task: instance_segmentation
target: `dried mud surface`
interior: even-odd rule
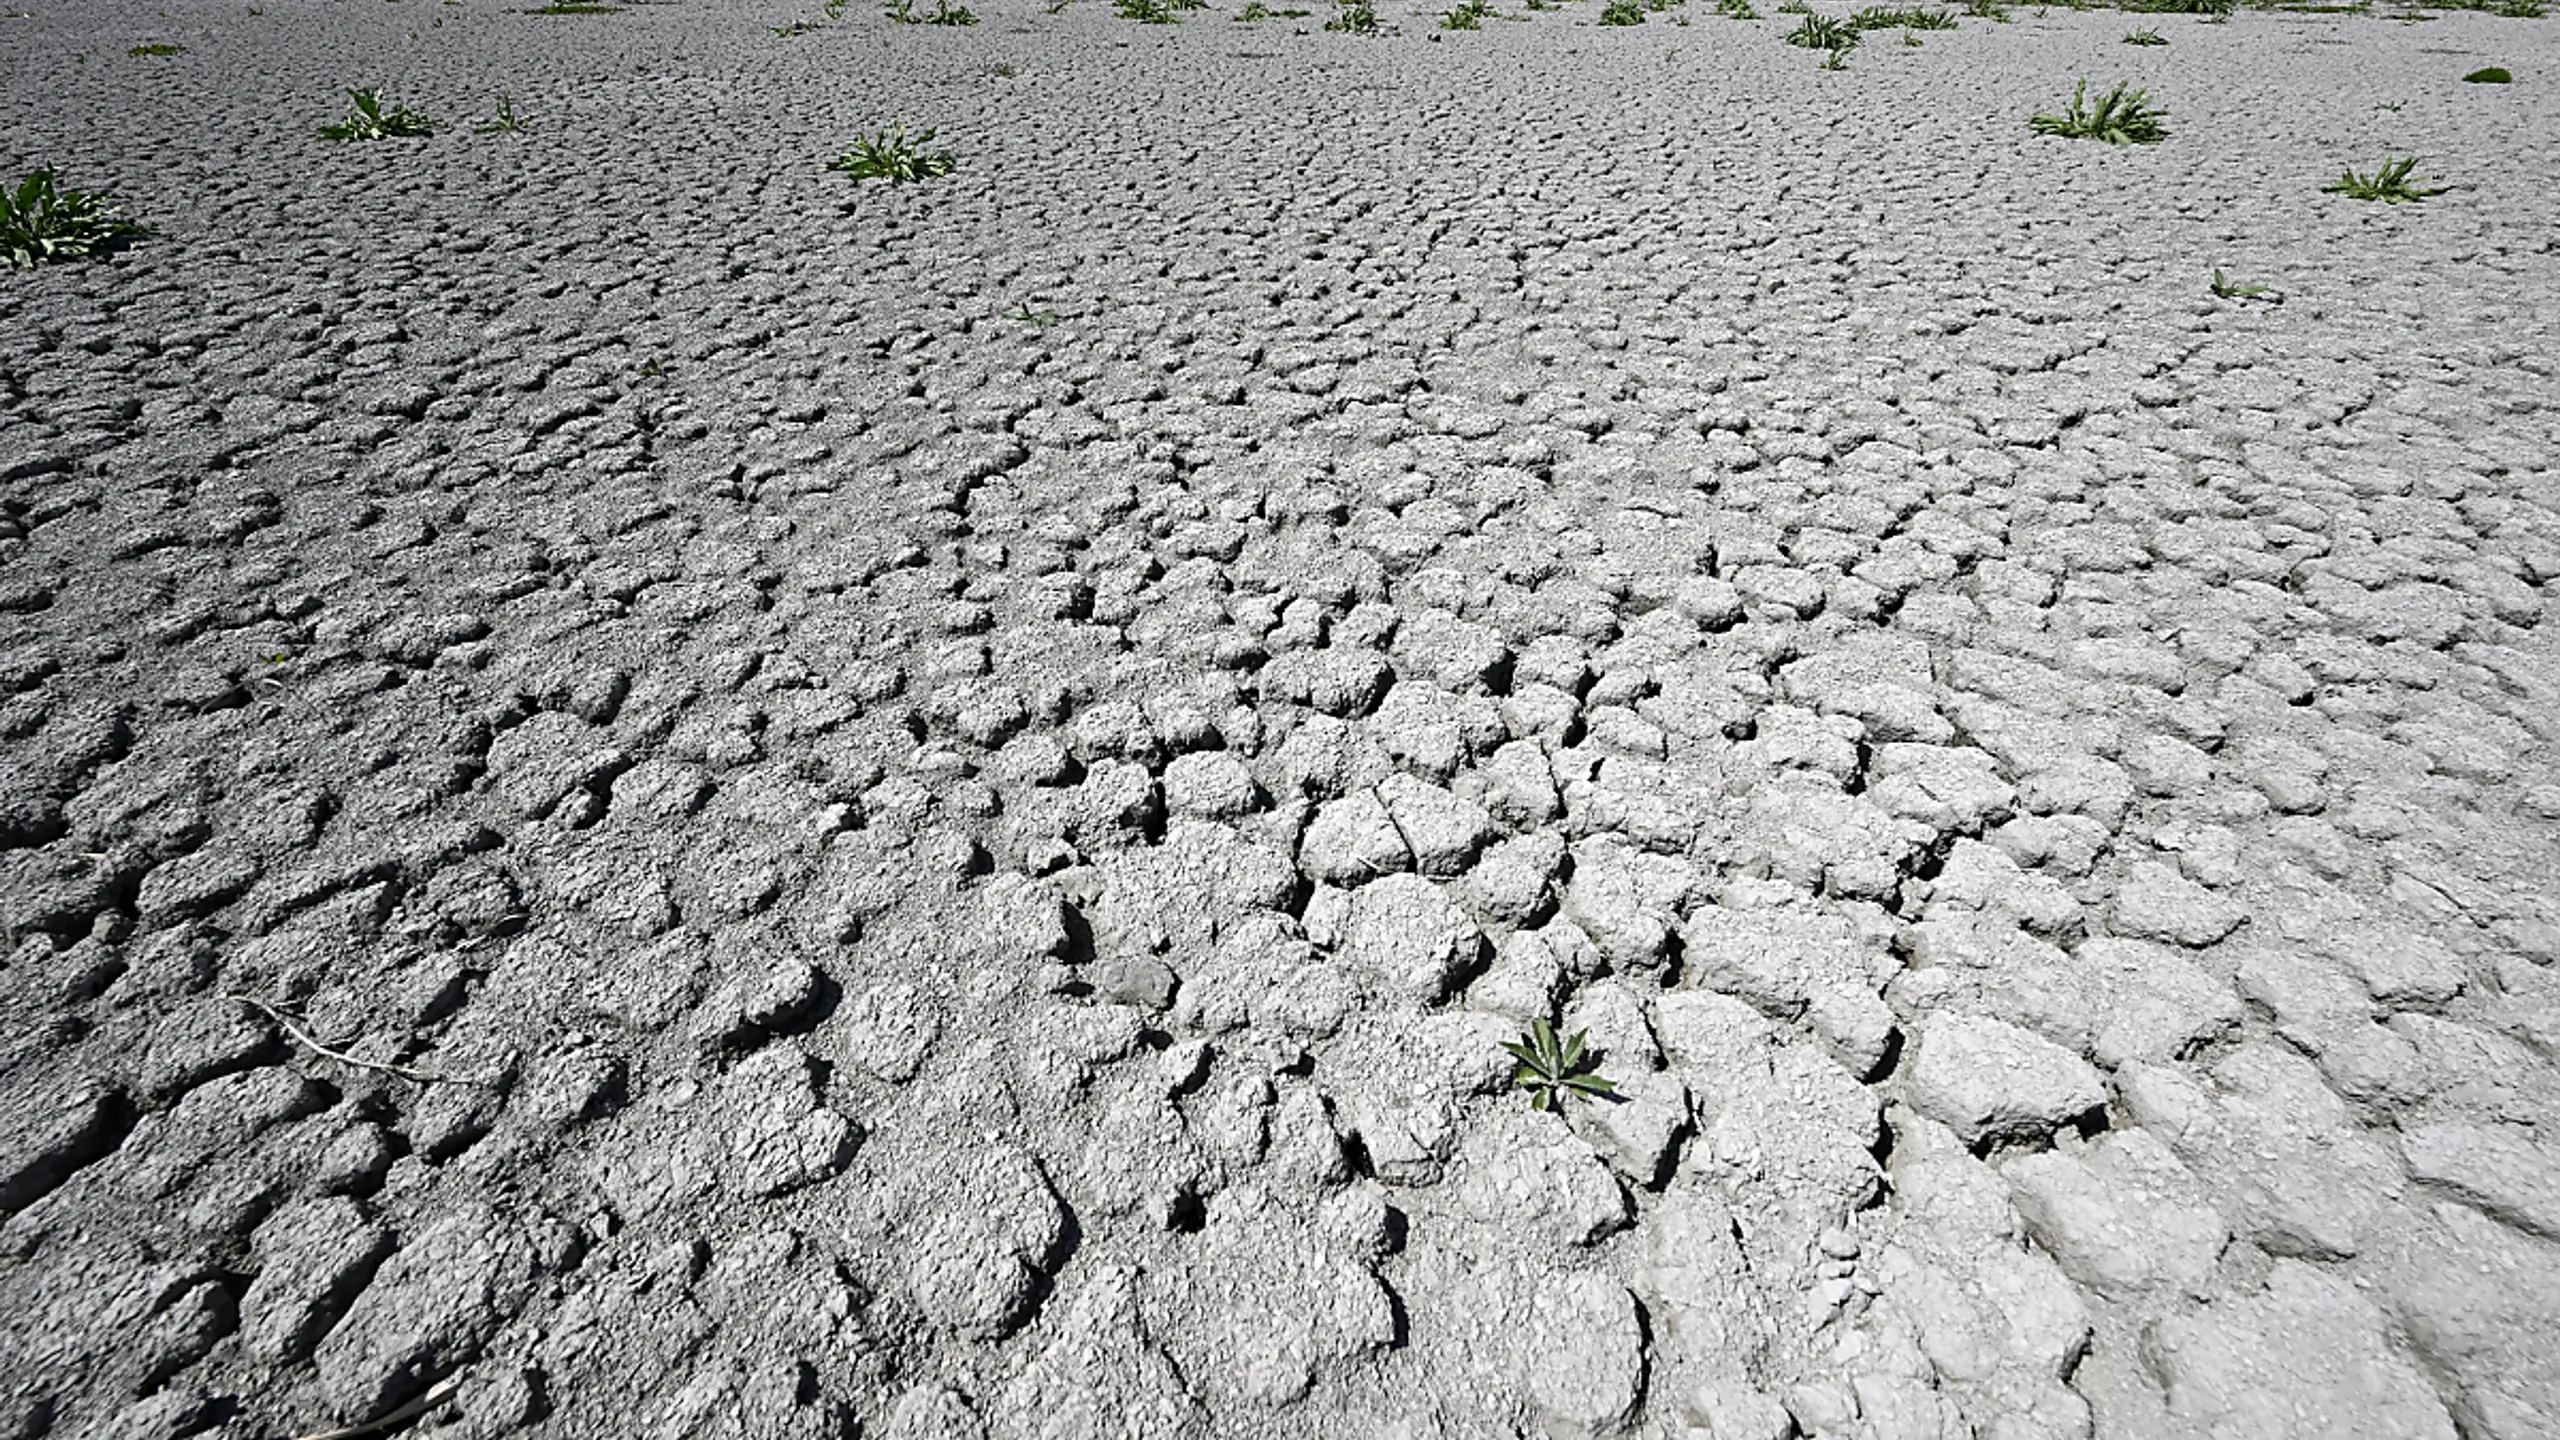
[[[1002,3],[959,30],[701,0],[557,17],[483,3],[20,3],[0,28],[7,166],[122,194],[160,233],[118,257],[0,280],[0,1437],[307,1434],[438,1397],[414,1435],[842,1437],[2547,1437],[2560,1432],[2560,624],[2560,311],[2553,21],[2014,13],[1820,68],[1770,20],[1598,29],[1585,5],[1439,40],[1421,15],[1373,41],[1201,11],[1173,29]],[[1537,1016],[1589,1033],[1621,1101],[1532,1113],[1497,1046]],[[2171,138],[2121,149],[2030,134],[2081,77],[2150,84]],[[897,117],[939,127],[958,171],[907,189],[857,185],[822,162]],[[433,139],[329,146],[311,132],[372,84],[443,122]],[[2317,187],[2409,152],[2453,192],[2415,207],[2360,204]],[[474,134],[504,93],[537,128]],[[2214,268],[2284,301],[2215,300]]]

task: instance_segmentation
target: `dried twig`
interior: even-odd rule
[[[417,1070],[389,1063],[363,1059],[322,1043],[276,1007],[256,998],[230,991],[227,997],[261,1012],[281,1027],[294,1039],[318,1054],[346,1065],[375,1071],[419,1083],[446,1083],[479,1084],[486,1083],[467,1078]]]
[[[411,1402],[370,1422],[299,1436],[296,1440],[350,1440],[384,1431],[424,1414],[451,1399],[459,1389],[460,1375],[446,1378]]]

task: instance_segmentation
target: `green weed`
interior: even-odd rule
[[[937,0],[937,8],[932,15],[925,17],[924,23],[943,26],[971,26],[977,24],[979,19],[976,13],[964,7],[951,5],[948,0]]]
[[[2350,167],[2339,180],[2322,187],[2323,193],[2338,193],[2362,200],[2380,200],[2392,203],[2413,203],[2430,196],[2446,193],[2446,187],[2420,188],[2410,184],[2410,176],[2417,162],[2415,157],[2395,161],[2386,156],[2383,167],[2373,176],[2363,176]]]
[[[150,43],[134,46],[127,52],[130,56],[143,57],[164,57],[184,53],[187,47],[172,43]]]
[[[1518,1061],[1512,1080],[1530,1093],[1533,1110],[1561,1110],[1569,1096],[1617,1098],[1615,1083],[1596,1075],[1596,1061],[1586,1054],[1587,1029],[1560,1043],[1551,1025],[1542,1017],[1516,1042],[1503,1042],[1502,1048]]]
[[[2122,43],[2144,46],[2164,46],[2170,43],[2159,34],[2156,28],[2146,27],[2129,33],[2122,37]]]
[[[1482,20],[1493,12],[1489,0],[1464,0],[1458,5],[1440,15],[1439,28],[1445,30],[1480,30]]]
[[[1061,317],[1057,312],[1049,311],[1034,312],[1027,301],[1020,304],[1016,312],[1010,313],[1003,318],[1015,320],[1031,325],[1035,330],[1042,330],[1059,322]]]
[[[1957,29],[1957,20],[1951,11],[1913,8],[1901,9],[1877,6],[1855,12],[1847,22],[1854,30],[1863,31],[1893,28],[1930,31]]]
[[[882,179],[896,185],[949,174],[957,163],[950,151],[927,152],[919,149],[938,132],[929,128],[909,137],[902,121],[877,134],[859,137],[852,150],[828,163],[828,169],[853,175],[856,179]]]
[[[1271,17],[1271,12],[1257,0],[1250,0],[1232,19],[1242,22],[1260,21]]]
[[[1598,23],[1605,26],[1626,26],[1643,24],[1646,12],[1642,0],[1608,0],[1598,19]]]
[[[491,122],[476,127],[479,133],[522,133],[531,129],[528,118],[515,111],[511,98],[502,96],[497,105],[495,117]]]
[[[2211,290],[2217,298],[2230,298],[2249,299],[2266,297],[2272,293],[2270,287],[2261,285],[2234,284],[2227,281],[2219,268],[2212,271]],[[2280,303],[2281,297],[2277,297],[2275,303]]]
[[[319,138],[338,141],[371,141],[389,138],[417,138],[433,134],[433,123],[427,116],[404,105],[394,105],[386,110],[376,88],[348,89],[352,107],[343,121],[320,128]]]
[[[23,270],[48,261],[84,258],[118,249],[148,229],[113,210],[114,196],[73,190],[56,190],[54,167],[47,166],[28,174],[12,191],[0,188],[0,264]]]
[[[1373,0],[1336,0],[1336,15],[1325,23],[1323,28],[1328,31],[1358,34],[1375,34],[1379,30]]]
[[[1808,13],[1795,29],[1783,37],[1787,43],[1806,48],[1818,48],[1836,51],[1852,47],[1857,43],[1859,31],[1853,22]]]
[[[2122,81],[2099,101],[2094,111],[2083,108],[2088,82],[2082,79],[2076,90],[2067,116],[2038,115],[2029,121],[2036,133],[2074,138],[2094,138],[2113,144],[2137,143],[2158,144],[2166,135],[2158,121],[2167,112],[2145,106],[2147,90],[2130,90]]]
[[[2010,23],[2009,9],[1993,0],[1969,0],[1964,13],[1971,18],[1987,19],[2003,24]]]

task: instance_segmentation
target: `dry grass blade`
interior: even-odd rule
[[[362,1437],[380,1433],[425,1414],[449,1401],[459,1391],[460,1379],[459,1375],[448,1377],[406,1405],[369,1422],[295,1437],[295,1440],[357,1440]]]
[[[488,1082],[469,1078],[416,1070],[385,1062],[367,1060],[323,1043],[275,1006],[251,996],[227,991],[227,998],[260,1012],[276,1023],[294,1040],[321,1056],[348,1066],[369,1070],[417,1083],[449,1083],[480,1085]]]

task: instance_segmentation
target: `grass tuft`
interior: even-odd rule
[[[121,216],[110,206],[115,196],[55,188],[55,170],[49,166],[34,171],[20,181],[14,190],[0,189],[0,264],[24,270],[49,261],[86,258],[116,250],[148,228]]]
[[[956,159],[949,151],[927,152],[920,148],[938,132],[929,128],[909,137],[902,121],[877,134],[858,137],[853,150],[828,163],[828,169],[853,175],[856,179],[881,179],[895,185],[948,174],[956,167]]]
[[[168,43],[148,43],[131,47],[127,52],[130,56],[141,57],[164,57],[185,53],[186,47],[180,44]]]
[[[347,90],[352,105],[348,114],[341,122],[320,127],[319,138],[337,141],[373,141],[388,138],[420,138],[433,134],[433,123],[427,116],[404,105],[395,105],[385,109],[379,92],[372,87]]]
[[[2122,43],[2143,46],[2164,46],[2170,43],[2157,32],[2156,28],[2146,27],[2129,33],[2122,37]]]
[[[2146,106],[2147,90],[2131,90],[2121,81],[2091,111],[2083,106],[2088,83],[2084,78],[2077,87],[2067,116],[2038,115],[2030,119],[2031,127],[2039,134],[2102,140],[2110,144],[2156,144],[2166,137],[2158,121],[2167,112]]]
[[[1609,0],[1600,13],[1598,23],[1605,26],[1630,26],[1644,23],[1646,11],[1642,0]]]
[[[1377,34],[1378,24],[1373,0],[1336,0],[1337,15],[1322,26],[1327,31],[1358,34]]]
[[[515,110],[511,97],[502,96],[497,105],[495,117],[492,121],[476,127],[478,133],[522,133],[530,130],[529,119]]]
[[[1462,0],[1462,2],[1440,16],[1439,28],[1453,31],[1482,29],[1482,20],[1494,12],[1488,0]]]
[[[2379,200],[2391,203],[2414,203],[2430,196],[2446,193],[2446,187],[2420,188],[2410,183],[2411,174],[2417,162],[2415,156],[2395,161],[2386,156],[2382,169],[2372,176],[2361,175],[2350,167],[2339,180],[2322,187],[2323,193],[2338,193],[2362,200]]]
[[[1914,8],[1903,9],[1875,6],[1854,13],[1848,20],[1849,27],[1861,32],[1894,28],[1927,31],[1952,30],[1957,27],[1956,17],[1951,11]]]
[[[1857,45],[1860,31],[1853,21],[1807,13],[1796,28],[1783,37],[1788,44],[1809,48],[1825,49],[1835,54]]]

